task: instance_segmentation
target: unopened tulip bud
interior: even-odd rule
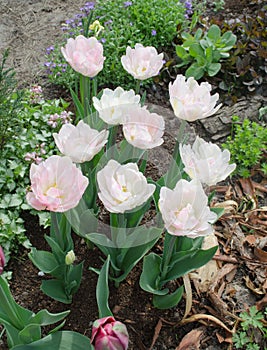
[[[116,320],[111,316],[105,317],[95,321],[93,324],[92,335],[91,340],[91,344],[94,345],[95,350],[128,350],[128,345],[129,337],[126,326],[122,323]]]
[[[72,262],[74,262],[76,258],[75,254],[73,250],[70,250],[66,255],[65,257],[65,261],[66,265],[70,265],[74,263]]]

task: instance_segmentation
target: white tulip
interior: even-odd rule
[[[216,108],[215,106],[219,97],[218,93],[211,96],[210,92],[211,90],[211,86],[208,82],[203,82],[199,85],[197,81],[193,77],[189,77],[186,82],[186,78],[182,75],[177,75],[177,76],[174,82],[169,84],[170,103],[171,103],[175,115],[179,118],[190,122],[208,117],[216,113],[221,106],[220,103]]]
[[[107,143],[108,135],[108,130],[103,130],[100,132],[92,128],[81,120],[76,127],[71,124],[64,124],[60,129],[59,133],[54,133],[53,135],[55,142],[61,153],[71,158],[73,162],[78,163],[82,163],[86,161],[90,161],[103,147]]]
[[[108,211],[114,213],[123,213],[128,210],[131,210],[145,203],[155,190],[155,185],[147,183],[145,176],[140,171],[135,163],[130,163],[123,165],[114,160],[110,160],[104,168],[97,173],[97,180],[100,192],[98,194],[99,197]]]
[[[213,233],[212,223],[217,219],[217,215],[215,213],[211,212],[208,206],[208,199],[199,181],[193,180],[191,182],[181,179],[177,183],[174,189],[172,190],[166,187],[162,187],[160,191],[160,196],[158,204],[165,226],[165,227],[170,234],[178,236],[187,236],[191,238],[194,238],[207,235]]]
[[[138,105],[140,101],[140,95],[135,95],[134,90],[126,91],[121,88],[122,87],[117,87],[114,91],[108,88],[104,89],[100,101],[97,97],[93,97],[93,104],[95,108],[99,113],[99,117],[108,124],[113,125],[121,124],[121,121],[124,116],[126,111],[133,105]]]
[[[179,145],[180,153],[184,166],[184,171],[189,175],[191,179],[198,179],[200,182],[209,186],[214,185],[223,180],[227,178],[236,168],[236,164],[229,164],[230,158],[230,152],[227,150],[221,150],[217,145],[197,137],[192,147],[189,145]]]

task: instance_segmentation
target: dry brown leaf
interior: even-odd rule
[[[222,321],[215,317],[211,315],[201,314],[196,314],[188,318],[182,320],[176,325],[178,326],[182,326],[189,323],[205,320],[212,322],[218,325],[224,329],[228,332],[232,334],[234,332],[228,328]]]
[[[256,294],[258,295],[262,295],[266,293],[260,288],[257,288],[254,284],[250,279],[249,276],[245,276],[244,279],[246,283],[247,288],[248,288]]]
[[[200,347],[200,341],[204,331],[205,330],[201,327],[202,328],[195,329],[186,334],[183,338],[179,345],[175,350],[198,350]]]
[[[162,321],[160,318],[155,328],[153,339],[150,347],[149,350],[152,350],[157,339],[158,339],[162,326]]]
[[[201,292],[207,292],[218,271],[218,266],[216,261],[212,260],[200,268],[189,274],[190,278],[192,279],[197,290]],[[218,241],[217,238],[214,233],[213,234],[206,236],[204,239],[202,246],[203,249],[208,249],[217,245],[218,245]]]
[[[249,178],[242,178],[240,179],[239,180],[239,184],[240,182],[243,191],[245,195],[251,199],[254,203],[254,208],[256,208],[258,203],[256,193],[255,188],[251,179]]]

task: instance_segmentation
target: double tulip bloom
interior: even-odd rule
[[[174,111],[174,114],[179,118],[190,122],[208,117],[216,113],[221,106],[221,104],[215,107],[215,106],[220,96],[217,93],[211,96],[211,86],[208,82],[203,82],[199,85],[197,81],[193,77],[189,77],[186,82],[186,78],[182,75],[177,75],[177,76],[174,82],[169,84],[169,88],[170,102]]]
[[[127,350],[128,348],[129,337],[126,326],[122,323],[116,320],[111,316],[105,317],[95,321],[93,324],[91,342],[95,350]]]
[[[174,189],[172,190],[166,187],[162,187],[160,191],[160,196],[158,204],[164,223],[165,227],[170,234],[177,236],[187,236],[191,238],[194,238],[211,234],[213,230],[211,223],[215,222],[217,215],[211,211],[208,205],[208,199],[199,181],[193,180],[189,182],[181,178],[177,183]]]
[[[105,58],[103,55],[103,47],[101,43],[94,37],[87,38],[82,35],[78,35],[75,39],[71,38],[68,39],[66,46],[61,48],[61,52],[66,60],[75,71],[85,76],[93,78],[102,70]]]
[[[62,157],[54,155],[49,158],[38,165],[32,164],[30,169],[31,191],[27,193],[26,198],[29,204],[34,208],[38,210],[43,210],[45,209],[56,212],[64,212],[77,206],[88,184],[88,180],[76,166],[69,157]]]
[[[158,54],[156,49],[154,47],[150,46],[145,47],[141,44],[137,43],[134,49],[128,46],[126,50],[126,55],[122,56],[121,61],[123,68],[136,79],[141,80],[145,80],[154,76],[158,75],[164,63],[163,58],[163,53]]]
[[[100,133],[97,130],[93,129],[87,124],[80,120],[77,126],[70,124],[66,124],[62,126],[58,134],[54,132],[53,136],[56,144],[61,153],[71,158],[72,161],[76,163],[82,163],[86,161],[90,161],[104,146],[107,142],[108,136],[108,131],[103,129]]]
[[[124,136],[128,143],[129,143],[135,147],[146,150],[159,146],[164,142],[163,137],[164,132],[165,124],[163,117],[155,113],[151,113],[144,107],[136,106],[129,109],[125,116],[123,120],[123,132]]]
[[[134,90],[126,91],[122,87],[117,87],[114,91],[108,88],[104,88],[101,98],[93,97],[93,104],[95,108],[98,112],[101,119],[105,122],[110,125],[117,125],[122,123],[122,120],[125,114],[131,107],[139,105],[140,99],[140,95],[135,95]]]
[[[192,147],[189,145],[182,145],[181,143],[179,147],[181,158],[185,167],[184,166],[184,171],[189,175],[191,179],[198,179],[202,183],[211,186],[216,184],[221,181],[226,179],[236,168],[236,164],[229,164],[230,158],[230,153],[227,149],[222,151],[217,145],[197,137]]]
[[[104,168],[97,173],[97,180],[100,192],[98,194],[99,197],[108,211],[114,213],[123,213],[126,211],[131,210],[145,203],[155,190],[155,185],[147,183],[147,180],[143,174],[139,170],[136,163],[128,163],[124,165],[119,164],[116,160],[110,160]]]

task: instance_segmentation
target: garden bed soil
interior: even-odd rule
[[[185,297],[177,307],[164,311],[153,308],[151,295],[141,290],[139,286],[139,278],[142,266],[138,264],[118,289],[110,284],[110,306],[116,318],[126,324],[130,335],[129,349],[171,350],[202,349],[210,350],[234,348],[231,340],[232,332],[235,328],[239,312],[255,304],[263,310],[266,305],[266,283],[267,263],[259,256],[255,255],[255,241],[250,233],[253,228],[253,237],[262,240],[266,235],[266,217],[263,217],[260,208],[266,207],[266,178],[255,168],[254,179],[241,181],[235,180],[216,187],[215,201],[222,202],[226,200],[236,201],[237,205],[227,209],[226,213],[215,226],[216,234],[219,241],[219,251],[215,261],[220,273],[210,284],[207,292],[202,292],[198,282],[192,283],[193,291],[193,303],[191,311],[187,317],[188,323],[182,321],[185,310]],[[0,50],[10,46],[10,54],[9,65],[15,67],[20,86],[27,86],[34,82],[44,85],[48,96],[58,96],[60,90],[48,83],[41,67],[44,60],[44,50],[58,39],[60,23],[78,12],[84,1],[63,0],[59,1],[52,0],[42,1],[2,0],[0,6],[1,23],[0,28]],[[42,278],[27,256],[28,251],[23,249],[12,258],[7,268],[14,274],[10,284],[13,295],[19,304],[36,312],[44,308],[52,312],[71,310],[63,328],[79,332],[90,337],[92,323],[98,316],[95,293],[97,275],[87,268],[101,266],[100,254],[97,248],[89,249],[80,237],[74,235],[75,245],[75,252],[77,256],[77,262],[84,261],[84,271],[81,286],[70,305],[66,305],[53,300],[42,293],[40,287]],[[43,236],[49,232],[39,227],[37,218],[25,212],[23,216],[29,240],[36,249],[48,249]],[[237,18],[244,13],[253,15],[253,11],[264,4],[259,1],[226,1],[224,11],[215,15]],[[166,95],[166,90],[156,95],[149,91],[150,102],[165,105],[162,96]],[[257,207],[252,209],[249,203],[252,196],[256,201]],[[0,344],[0,350],[6,350],[5,338]],[[160,243],[154,248],[159,252],[162,248]],[[215,16],[214,12],[209,12],[208,16]],[[190,338],[183,338],[190,332]],[[236,209],[242,205],[243,210]],[[174,144],[170,144],[169,151]],[[183,282],[178,280],[177,285]],[[262,338],[262,350],[264,345]]]

